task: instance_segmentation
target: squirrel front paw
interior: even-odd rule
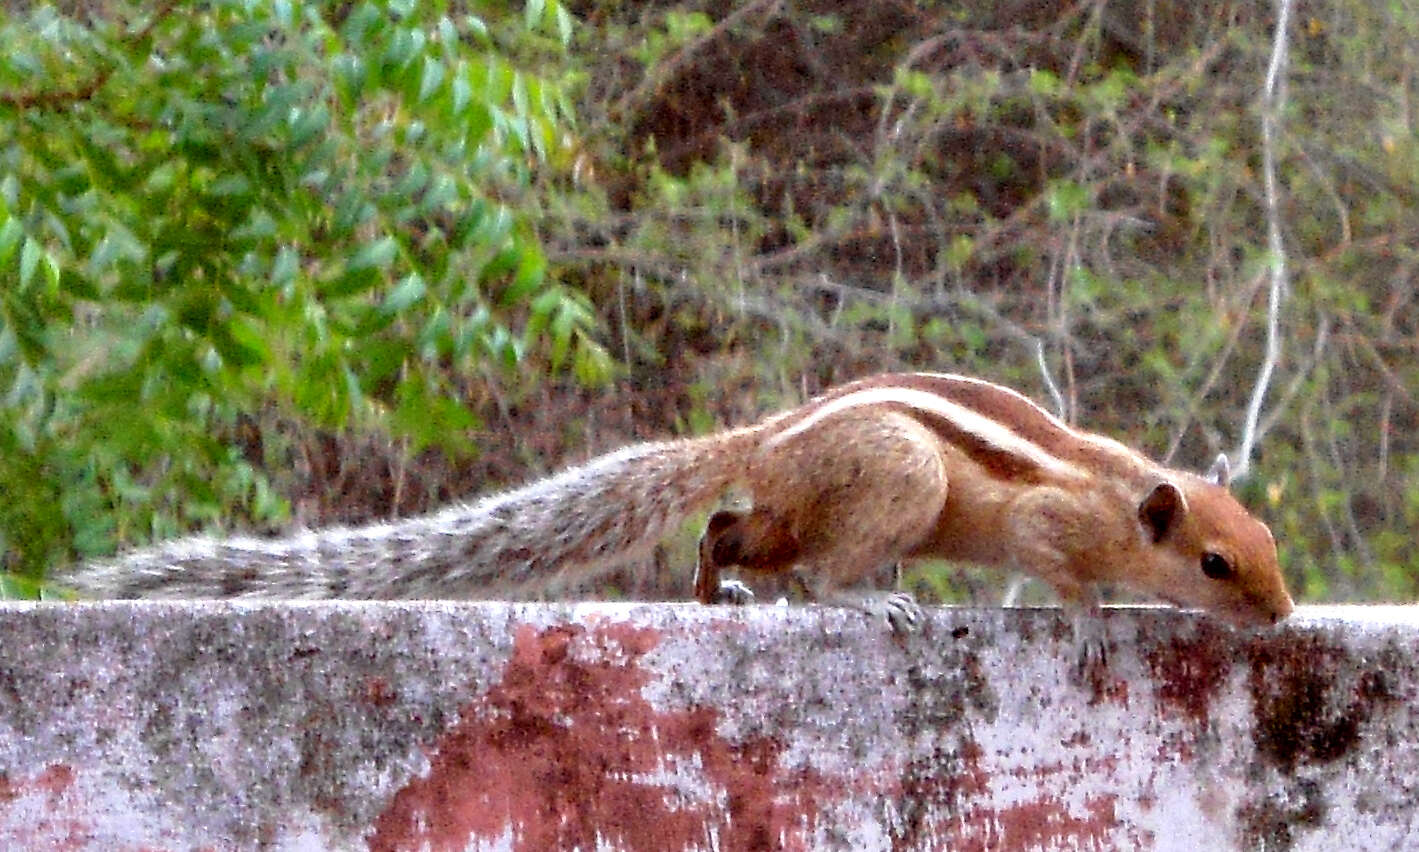
[[[911,594],[904,592],[894,592],[887,596],[883,604],[886,619],[893,632],[899,634],[911,634],[920,631],[925,619],[924,612]]]

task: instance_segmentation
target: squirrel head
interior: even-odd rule
[[[1267,526],[1251,514],[1228,492],[1226,459],[1222,456],[1205,477],[1182,473],[1156,483],[1138,505],[1138,520],[1149,562],[1157,569],[1142,577],[1145,592],[1155,594],[1178,606],[1201,608],[1241,627],[1267,627],[1289,616],[1294,607],[1280,570],[1275,542]]]

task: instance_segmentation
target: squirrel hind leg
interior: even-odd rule
[[[938,438],[927,428],[904,414],[880,411],[840,416],[818,425],[815,432],[770,445],[765,455],[749,466],[748,478],[753,484],[753,509],[723,509],[712,514],[699,546],[699,566],[695,586],[696,597],[705,603],[720,600],[719,571],[732,565],[754,574],[785,575],[800,568],[809,587],[822,591],[852,587],[874,577],[881,569],[914,552],[935,531],[948,494],[947,474]]]
[[[696,599],[703,603],[744,603],[754,597],[744,584],[737,581],[720,579],[722,569],[734,567],[761,574],[786,572],[793,567],[800,549],[798,542],[782,520],[763,510],[720,510],[711,515],[699,543],[694,589]]]
[[[705,531],[698,542],[698,555],[693,585],[695,598],[701,603],[708,605],[721,603],[746,604],[752,601],[754,593],[742,582],[721,579],[721,569],[735,564],[735,559],[731,554],[738,552],[741,535],[737,530],[743,513],[729,510],[720,510],[709,517]]]
[[[946,462],[940,438],[923,424],[901,411],[866,410],[844,413],[819,424],[814,435],[798,435],[773,447],[773,458],[758,463],[765,472],[776,471],[778,476],[761,476],[756,480],[755,506],[787,517],[800,545],[796,558],[817,588],[849,588],[880,578],[882,568],[910,555],[929,540],[939,525],[949,490]]]

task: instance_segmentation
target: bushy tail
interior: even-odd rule
[[[690,514],[715,500],[740,474],[745,454],[733,437],[724,436],[635,445],[523,487],[428,515],[386,524],[308,531],[283,539],[231,538],[192,538],[173,541],[103,562],[81,566],[56,581],[85,598],[256,598],[311,599],[465,598],[497,595],[504,590],[535,585],[566,567],[589,568],[642,555]]]

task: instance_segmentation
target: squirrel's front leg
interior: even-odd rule
[[[1107,628],[1100,616],[1098,593],[1092,583],[1081,577],[1075,560],[1071,558],[1081,538],[1095,521],[1074,496],[1056,489],[1042,488],[1030,492],[1015,502],[1011,509],[1010,529],[1014,567],[1045,582],[1053,588],[1070,622],[1071,632],[1077,648],[1076,675],[1086,679],[1094,677],[1107,667]]]
[[[1070,620],[1071,633],[1077,650],[1075,674],[1082,680],[1096,680],[1108,666],[1108,630],[1103,619],[1097,594],[1092,588],[1075,583],[1054,583],[1054,587]]]

